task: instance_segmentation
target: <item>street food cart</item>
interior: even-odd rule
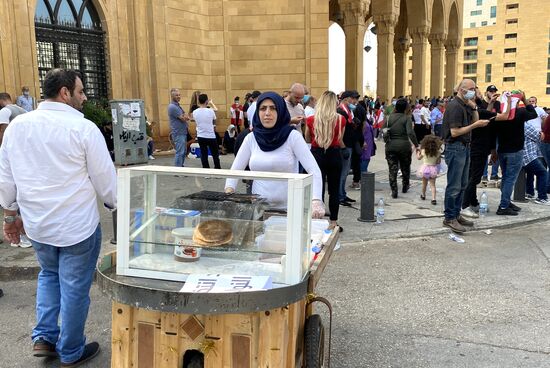
[[[330,306],[326,300],[315,296],[314,289],[331,255],[338,238],[338,230],[326,231],[328,220],[311,220],[312,179],[311,175],[148,166],[120,169],[118,178],[117,251],[103,257],[98,266],[98,284],[112,299],[112,368],[263,367],[324,367],[324,328],[319,315],[312,314],[311,302],[321,301]],[[284,210],[267,202],[262,195],[252,194],[254,185],[269,182],[286,191],[287,199]],[[225,194],[224,187],[230,182],[238,185],[235,193]]]

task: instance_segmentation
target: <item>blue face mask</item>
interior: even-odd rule
[[[468,90],[464,96],[464,97],[466,100],[470,100],[474,98],[475,96],[475,91]]]
[[[356,105],[350,103],[349,105],[348,103],[348,106],[352,111],[356,109]]]

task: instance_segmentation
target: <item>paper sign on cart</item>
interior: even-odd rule
[[[180,292],[203,293],[217,293],[250,291],[267,290],[272,288],[272,281],[270,276],[257,276],[235,275],[209,274],[190,274]]]

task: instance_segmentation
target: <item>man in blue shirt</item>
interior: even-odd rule
[[[22,95],[18,96],[16,100],[16,105],[17,105],[22,108],[28,112],[34,110],[34,99],[30,94],[29,87],[23,85],[22,90]]]
[[[173,88],[171,90],[171,102],[168,107],[168,114],[171,130],[171,135],[175,148],[175,167],[183,167],[186,153],[186,148],[189,116],[184,111],[180,105],[181,95],[179,89]]]

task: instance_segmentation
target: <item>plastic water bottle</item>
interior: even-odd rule
[[[384,206],[384,202],[383,198],[380,198],[376,211],[376,223],[378,224],[382,224],[384,221],[385,211]]]
[[[485,218],[488,212],[488,197],[486,192],[484,190],[480,198],[479,211],[479,215],[481,219]]]

